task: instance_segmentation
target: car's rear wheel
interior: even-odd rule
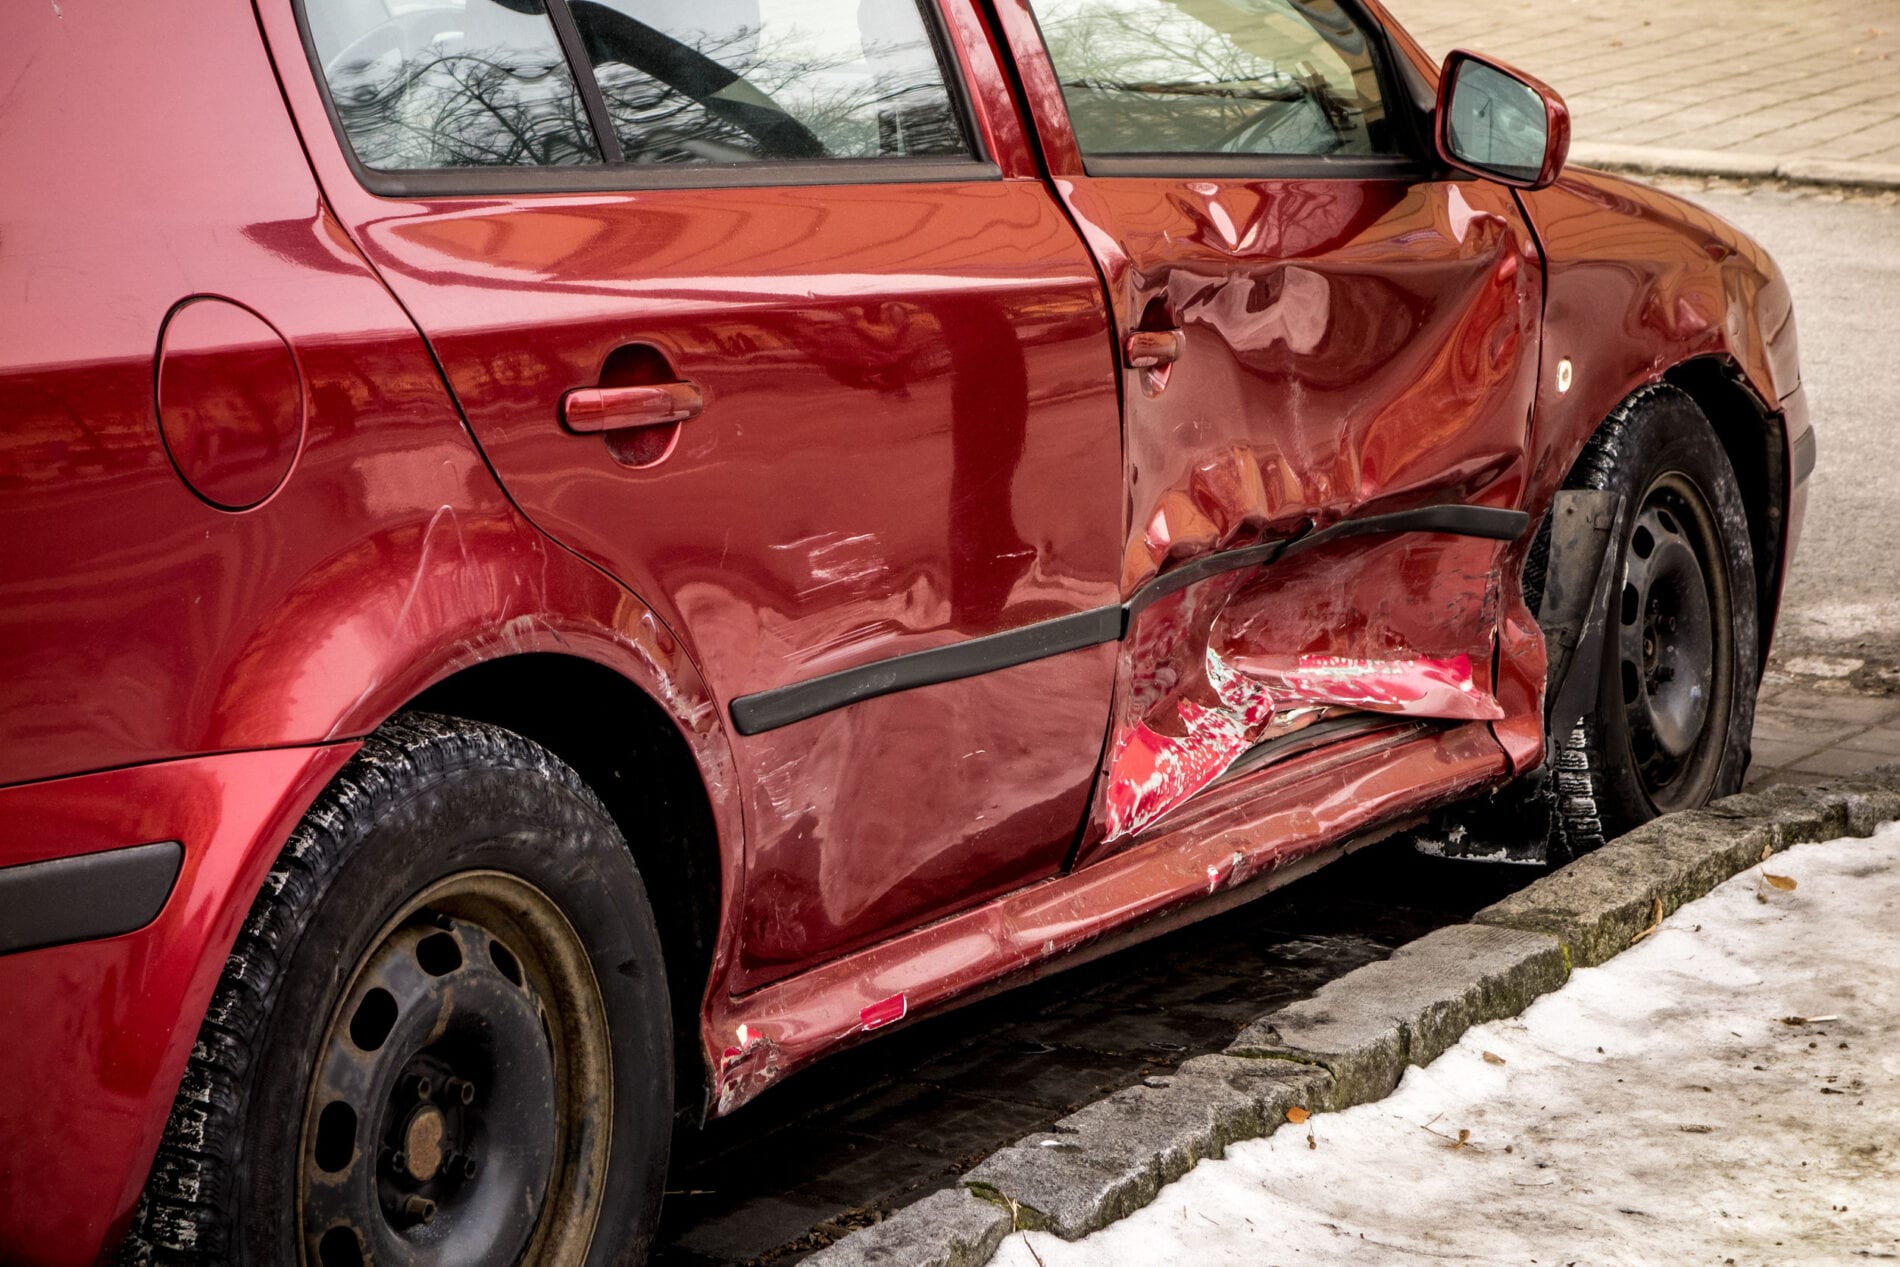
[[[642,1261],[658,1219],[672,1113],[670,1014],[657,934],[639,874],[613,820],[570,769],[506,730],[410,715],[377,731],[308,815],[271,873],[231,956],[204,1024],[127,1248],[132,1261],[309,1265],[621,1264]]]
[[[1570,735],[1554,737],[1553,763],[1558,801],[1558,850],[1573,856],[1662,813],[1697,807],[1740,789],[1746,773],[1759,677],[1757,589],[1746,511],[1733,469],[1707,418],[1687,395],[1670,386],[1656,386],[1634,396],[1594,435],[1568,481],[1569,487],[1614,491],[1623,497],[1625,512],[1605,631],[1596,704]]]

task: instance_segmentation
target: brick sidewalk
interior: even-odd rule
[[[1881,764],[1900,761],[1900,696],[1868,694],[1852,689],[1844,680],[1796,676],[1771,667],[1760,697],[1754,734],[1754,760],[1748,783],[1750,788],[1787,783],[1813,784],[1828,778],[1861,774]]]
[[[1878,164],[1900,173],[1900,0],[1673,0],[1387,0],[1388,9],[1436,56],[1462,46],[1489,53],[1547,81],[1565,97],[1573,112],[1580,157],[1594,162],[1630,147],[1772,160]],[[1699,170],[1721,170],[1717,160]]]

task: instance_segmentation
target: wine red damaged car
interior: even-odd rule
[[[152,0],[135,6],[40,0],[0,18],[0,622],[6,666],[0,756],[0,1259],[17,1262],[632,1263],[652,1237],[675,1119],[730,1113],[796,1069],[867,1034],[1255,896],[1373,837],[1422,824],[1465,849],[1559,860],[1649,816],[1737,789],[1746,770],[1755,693],[1813,462],[1787,287],[1761,249],[1712,215],[1655,190],[1566,166],[1568,115],[1550,89],[1475,55],[1434,62],[1371,0]]]

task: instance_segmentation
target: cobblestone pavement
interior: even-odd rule
[[[1490,53],[1547,82],[1564,95],[1574,114],[1578,144],[1697,150],[1785,159],[1829,159],[1900,165],[1900,0],[1679,0],[1663,5],[1648,0],[1387,0],[1388,9],[1436,56],[1461,46]]]
[[[1253,904],[1100,961],[888,1036],[816,1067],[689,1141],[676,1159],[655,1267],[698,1267],[751,1262],[789,1263],[843,1233],[950,1183],[988,1154],[1115,1090],[1227,1045],[1248,1020],[1313,993],[1320,985],[1440,926],[1455,923],[1536,876],[1536,870],[1426,858],[1397,839],[1364,850]]]

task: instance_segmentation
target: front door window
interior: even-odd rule
[[[1034,5],[1079,145],[1084,155],[1186,154],[1376,156],[1395,152],[1370,43],[1333,0],[1040,0]]]

